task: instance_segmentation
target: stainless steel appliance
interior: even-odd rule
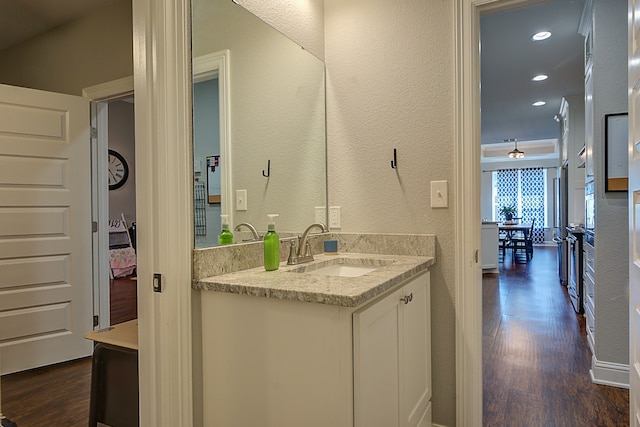
[[[557,259],[559,279],[561,284],[566,286],[568,282],[568,263],[569,257],[568,244],[566,239],[567,235],[568,219],[568,184],[567,180],[568,172],[568,164],[566,161],[562,168],[559,168],[558,175],[554,180],[554,190],[555,194],[554,201],[554,225],[555,235],[553,240],[557,243],[558,247]]]
[[[573,306],[577,313],[584,313],[584,296],[583,273],[583,238],[585,231],[580,228],[567,228],[567,235],[566,240],[568,244],[569,252],[569,269],[567,289]]]

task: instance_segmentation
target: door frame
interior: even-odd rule
[[[192,292],[191,284],[194,241],[193,212],[193,197],[192,102],[192,80],[190,23],[191,13],[189,0],[132,0],[134,73],[136,128],[136,189],[137,243],[142,250],[137,255],[139,334],[140,425],[192,427],[194,423],[194,385],[193,376],[194,356],[192,330]]]
[[[504,11],[540,3],[546,0],[463,0],[455,3],[455,45],[456,49],[455,118],[456,203],[458,207],[455,214],[456,292],[456,417],[458,426],[481,426],[483,402],[482,393],[482,278],[478,258],[478,249],[480,245],[481,220],[480,207],[480,124],[480,15],[492,11]]]
[[[109,195],[107,173],[108,133],[108,101],[134,94],[133,75],[123,78],[84,88],[81,95],[91,101],[90,125],[97,133],[91,135],[92,187],[92,221],[97,225],[97,231],[93,233],[93,298],[94,316],[98,315],[98,324],[94,325],[94,329],[102,329],[110,326],[110,294],[109,265],[109,240],[107,223],[109,219]]]
[[[232,174],[232,167],[231,160],[232,156],[231,141],[230,100],[230,61],[229,57],[230,53],[229,49],[225,49],[220,51],[200,56],[193,58],[193,84],[216,78],[218,79],[219,131],[220,153],[223,163],[221,179],[221,214],[228,215],[229,222],[233,227],[234,223],[233,217]]]

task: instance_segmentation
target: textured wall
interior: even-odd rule
[[[431,233],[437,235],[437,263],[432,272],[433,418],[435,424],[455,426],[455,315],[454,262],[454,46],[453,3],[446,1],[405,0],[401,2],[382,0],[325,0],[325,59],[327,70],[327,104],[329,204],[342,206],[342,232]],[[449,209],[429,208],[431,180],[449,180]],[[389,167],[394,147],[398,150],[398,167],[394,170]]]
[[[324,0],[238,0],[239,3],[256,15],[289,37],[306,50],[319,58],[324,60]]]
[[[593,52],[594,82],[594,147],[593,151],[596,199],[596,244],[595,248],[596,318],[596,356],[599,361],[628,364],[628,342],[629,338],[628,323],[629,304],[628,299],[628,218],[627,193],[608,193],[604,191],[604,167],[605,161],[604,114],[627,112],[627,40],[626,25],[627,15],[626,0],[595,0],[594,5],[594,48]]]
[[[113,3],[74,22],[57,28],[17,46],[0,52],[0,82],[6,84],[82,96],[82,89],[87,87],[125,77],[133,74],[132,39],[132,21],[131,0],[121,0]]]

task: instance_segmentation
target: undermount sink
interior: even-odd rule
[[[344,277],[358,277],[374,271],[381,267],[391,264],[393,260],[367,259],[343,258],[338,258],[307,264],[288,271],[290,272],[329,276]]]
[[[336,276],[345,277],[358,277],[373,271],[376,270],[376,267],[357,266],[343,265],[335,264],[337,265],[331,265],[310,271],[307,273],[318,275]]]

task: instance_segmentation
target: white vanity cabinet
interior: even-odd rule
[[[482,251],[482,269],[485,270],[489,269],[493,272],[498,272],[499,262],[499,237],[498,224],[495,222],[483,222],[481,231]]]
[[[393,293],[357,312],[353,315],[354,341],[354,410],[356,427],[425,427],[431,425],[431,365],[425,361],[430,360],[431,349],[430,336],[430,302],[429,275],[425,274],[414,279]]]
[[[397,426],[431,426],[430,273],[425,270],[356,307],[306,302],[217,291],[200,291],[202,339],[202,378],[203,426],[240,427],[252,426],[269,427],[300,426],[310,427]]]

